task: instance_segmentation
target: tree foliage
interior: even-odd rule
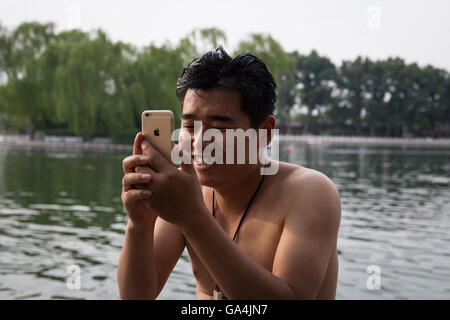
[[[32,137],[37,130],[53,134],[78,135],[88,140],[96,136],[108,136],[119,142],[128,142],[140,128],[140,115],[144,109],[169,109],[174,112],[177,127],[181,110],[175,93],[176,81],[186,64],[219,45],[227,45],[226,33],[216,28],[194,29],[176,44],[168,42],[158,46],[153,43],[140,49],[126,43],[113,41],[102,31],[85,32],[73,30],[56,33],[52,23],[28,22],[10,31],[0,24],[0,121],[1,131],[27,130]],[[297,121],[302,133],[313,133],[391,136],[450,136],[450,79],[448,71],[429,66],[421,67],[415,63],[407,64],[401,57],[375,61],[362,57],[345,61],[338,67],[328,58],[313,50],[308,54],[285,51],[279,42],[267,34],[251,34],[238,43],[234,56],[243,52],[251,52],[263,60],[277,83],[277,95],[276,114],[279,128],[284,132],[290,130],[290,124]]]

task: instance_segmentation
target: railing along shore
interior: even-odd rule
[[[450,147],[450,138],[441,138],[437,139],[431,138],[401,138],[379,137],[367,137],[345,136],[324,136],[302,135],[279,135],[279,141],[294,141],[303,142],[311,144],[320,144],[324,143],[329,144],[347,144],[378,145],[399,145],[422,146]]]
[[[64,138],[52,137],[51,139],[41,140],[31,140],[27,137],[19,136],[0,136],[0,146],[18,147],[61,150],[82,151],[89,151],[94,152],[109,151],[132,152],[132,145],[114,144],[110,143],[107,139],[98,139],[100,142],[82,142],[80,138],[74,137]]]
[[[132,152],[132,145],[114,144],[110,143],[108,139],[95,139],[91,142],[82,142],[80,138],[76,137],[48,137],[43,140],[30,140],[28,136],[12,135],[0,135],[0,146],[33,148],[81,151],[109,151]],[[375,137],[334,136],[291,135],[279,135],[279,141],[286,141],[301,142],[311,144],[331,144],[360,145],[376,145],[411,146],[436,147],[446,147],[450,148],[450,139],[446,138],[441,139],[425,138],[397,138]]]

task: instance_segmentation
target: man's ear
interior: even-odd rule
[[[266,117],[266,118],[258,127],[258,129],[265,129],[267,134],[267,145],[270,145],[272,138],[272,134],[271,130],[274,129],[275,129],[276,121],[275,117],[271,114]]]

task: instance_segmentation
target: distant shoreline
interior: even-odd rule
[[[109,139],[99,138],[95,139],[91,142],[83,142],[81,138],[77,137],[47,137],[46,140],[30,140],[28,136],[18,135],[0,135],[0,147],[4,146],[24,148],[31,148],[42,149],[59,150],[82,151],[98,152],[107,151],[132,152],[132,145],[113,144],[109,142]]]
[[[380,145],[399,146],[403,145],[431,147],[450,147],[450,138],[435,139],[431,138],[399,138],[377,137],[366,137],[344,136],[324,136],[302,135],[280,135],[280,141],[287,141],[304,142],[310,144],[336,144],[359,145]]]
[[[109,139],[101,138],[97,138],[90,142],[82,142],[81,138],[77,137],[48,137],[44,140],[29,140],[29,136],[19,135],[0,135],[0,146],[46,149],[82,151],[109,151],[132,152],[132,145],[116,144],[110,143]],[[291,135],[279,135],[279,142],[301,142],[309,144],[369,145],[392,146],[409,146],[450,148],[450,139],[416,138],[397,138],[375,137],[334,136]]]

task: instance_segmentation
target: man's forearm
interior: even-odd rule
[[[124,244],[119,261],[118,269],[117,273],[120,297],[123,299],[155,299],[157,295],[158,285],[157,273],[154,252],[154,226],[146,230],[140,230],[135,228],[129,220],[127,227]]]
[[[264,268],[252,259],[240,249],[236,245],[216,222],[210,214],[205,213],[202,220],[184,229],[183,231],[188,241],[207,269],[228,299],[294,299],[292,291],[287,283]]]

